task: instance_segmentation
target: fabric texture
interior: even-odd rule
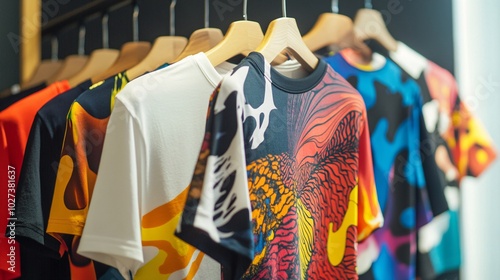
[[[126,279],[129,270],[134,279],[220,279],[220,265],[195,248],[175,237],[174,233],[187,196],[188,188],[202,142],[206,115],[210,95],[225,73],[232,69],[233,65],[225,64],[214,69],[204,53],[188,57],[167,68],[143,76],[129,83],[116,99],[115,109],[111,115],[104,145],[100,168],[78,253],[85,256],[118,268]],[[114,211],[108,210],[112,202]]]
[[[94,84],[74,101],[67,115],[65,133],[57,172],[56,181],[47,228],[47,232],[56,238],[64,246],[64,250],[68,252],[71,266],[71,279],[96,279],[106,272],[108,267],[94,262],[76,254],[91,199],[95,181],[98,171],[103,142],[110,115],[113,108],[116,95],[129,81],[124,74],[120,73],[101,82]]]
[[[278,73],[260,54],[253,52],[231,74],[226,76],[211,97],[204,139],[176,235],[222,263],[225,279],[357,279],[356,266],[357,245],[383,223],[375,189],[365,106],[359,93],[322,61],[307,77],[291,79]]]
[[[417,230],[431,221],[433,215],[429,195],[432,191],[426,183],[420,145],[421,137],[422,104],[420,88],[414,80],[392,62],[375,53],[374,55],[386,61],[380,68],[375,69],[368,66],[360,66],[348,61],[355,53],[348,50],[325,59],[328,63],[354,86],[362,95],[367,107],[378,198],[384,214],[385,225],[360,246],[360,266],[358,270],[362,279],[415,279]]]
[[[15,217],[15,196],[26,145],[31,127],[35,116],[38,110],[48,101],[69,89],[70,87],[67,81],[63,81],[54,83],[42,90],[32,94],[19,101],[0,112],[0,165],[7,172],[2,172],[0,177],[4,185],[2,192],[5,199],[0,202],[1,211],[0,218],[2,221],[0,225],[1,230],[0,237],[0,278],[10,279],[19,276],[21,271],[19,244],[12,236],[15,236],[16,220],[7,220]],[[11,260],[15,267],[8,262]]]

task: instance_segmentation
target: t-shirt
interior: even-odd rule
[[[0,112],[2,111],[16,102],[26,97],[43,89],[46,87],[46,83],[41,83],[41,84],[33,86],[33,87],[23,90],[20,92],[16,94],[5,97],[0,99]]]
[[[116,94],[127,84],[128,80],[124,74],[119,74],[93,85],[73,102],[67,116],[65,135],[62,147],[48,224],[47,232],[56,238],[65,246],[70,258],[72,279],[96,279],[106,272],[108,267],[97,264],[86,258],[79,256],[76,252],[85,221],[99,166],[101,153],[109,117],[113,108]]]
[[[56,260],[60,257],[60,244],[56,239],[45,232],[49,216],[62,144],[64,136],[67,113],[73,101],[92,85],[90,79],[54,98],[42,107],[36,115],[29,135],[16,194],[17,210],[15,217],[17,218],[16,237],[22,245],[21,257],[27,265],[23,267],[23,279],[69,279],[69,266],[67,260]]]
[[[85,256],[118,268],[125,278],[130,270],[134,279],[220,279],[220,265],[201,252],[173,235],[183,208],[192,174],[203,139],[206,112],[211,94],[221,79],[221,75],[231,70],[233,65],[225,63],[214,69],[204,53],[188,57],[167,68],[148,74],[129,83],[116,99],[115,109],[112,114],[107,130],[99,172],[78,253]],[[113,201],[112,212],[109,202]]]
[[[392,62],[375,53],[373,61],[381,61],[379,68],[349,64],[344,56],[352,55],[352,52],[343,51],[325,60],[358,90],[362,95],[367,107],[378,197],[384,214],[385,225],[360,246],[359,271],[363,279],[415,279],[417,230],[432,219],[432,214],[420,151],[420,133],[422,113],[420,90],[417,83]]]
[[[16,211],[15,195],[22,164],[25,148],[29,133],[34,117],[37,112],[44,104],[70,87],[67,81],[53,83],[46,88],[31,95],[17,102],[0,113],[0,165],[6,172],[1,172],[0,179],[3,185],[2,192],[5,199],[1,200],[0,205],[0,272],[0,278],[4,277],[8,279],[19,276],[20,272],[20,253],[18,250],[19,245],[15,239],[16,229],[16,222],[13,218]]]
[[[323,61],[306,77],[292,79],[277,72],[259,53],[253,52],[231,74],[226,76],[211,97],[204,139],[191,183],[182,218],[175,234],[223,264],[224,279],[346,279],[356,279],[357,243],[366,238],[383,223],[374,183],[368,124],[364,102],[359,93]]]
[[[423,279],[434,279],[438,276],[450,277],[446,279],[458,279],[461,262],[459,213],[460,203],[460,197],[458,186],[459,180],[465,176],[479,176],[497,156],[492,141],[481,123],[471,113],[460,99],[456,83],[451,73],[420,55],[403,43],[399,42],[397,51],[390,54],[391,58],[429,90],[428,94],[423,95],[426,129],[434,135],[433,142],[437,147],[435,156],[447,185],[445,191],[450,209],[446,214],[427,225],[419,231],[418,261],[419,265],[416,273]]]

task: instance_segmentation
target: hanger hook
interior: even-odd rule
[[[178,0],[172,0],[170,6],[170,36],[175,36],[175,8],[177,1]]]
[[[102,34],[103,48],[108,49],[109,47],[109,25],[108,27],[109,16],[107,12],[103,14],[102,21]]]
[[[52,35],[51,42],[51,60],[56,61],[58,60],[58,39],[56,35]]]
[[[84,55],[85,53],[85,45],[86,29],[84,24],[80,24],[79,32],[78,49],[78,55]]]
[[[209,1],[207,0],[205,0],[204,9],[205,9],[204,12],[204,27],[207,28],[209,27]]]
[[[365,5],[364,5],[366,9],[373,9],[372,0],[365,0]]]
[[[246,0],[244,0],[243,3],[243,18],[244,20],[248,20],[247,7],[248,3],[247,5],[248,1]]]
[[[332,0],[331,4],[331,8],[332,12],[338,14],[339,12],[339,0]]]
[[[287,16],[287,9],[286,0],[282,0],[282,16],[286,18]]]
[[[139,11],[139,6],[136,1],[134,5],[133,16],[133,41],[135,42],[139,41],[139,25],[138,21]]]

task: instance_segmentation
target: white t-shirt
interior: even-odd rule
[[[140,77],[128,84],[116,98],[114,110],[111,115],[106,134],[99,171],[78,253],[94,260],[116,267],[126,279],[130,278],[129,273],[136,279],[220,279],[220,264],[173,235],[183,208],[204,135],[206,115],[210,96],[224,74],[235,66],[226,62],[215,69],[202,52],[168,67]]]

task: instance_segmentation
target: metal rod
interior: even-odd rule
[[[131,4],[133,0],[95,0],[87,2],[89,3],[63,15],[57,17],[51,20],[42,26],[42,35],[46,35],[57,31],[69,25],[77,23],[83,21],[87,17],[93,14],[99,13],[102,11],[107,10],[116,5],[121,4],[119,5]]]
[[[81,24],[79,29],[79,33],[78,50],[78,55],[84,55],[85,53],[85,45],[86,29],[84,25],[85,24]]]
[[[339,0],[332,0],[331,8],[333,13],[334,13],[338,14],[339,12]]]
[[[365,8],[368,9],[373,9],[372,0],[365,0]]]
[[[178,0],[172,0],[170,6],[170,36],[175,36],[175,8],[177,1]]]
[[[137,3],[135,3],[133,11],[132,22],[133,20],[133,41],[135,42],[139,41],[139,24],[138,20],[139,12],[139,7]]]
[[[107,13],[103,15],[102,22],[102,33],[103,39],[102,37],[103,44],[103,48],[108,49],[109,47],[109,28],[108,23],[109,19],[109,15]]]
[[[243,18],[244,20],[248,20],[247,5],[248,3],[247,2],[249,1],[245,0],[243,2]]]
[[[287,13],[286,0],[282,0],[282,15],[283,17],[287,17]]]
[[[205,24],[204,22],[204,27],[207,28],[209,27],[209,1],[207,0],[205,0],[204,14],[204,18]]]
[[[58,40],[57,36],[53,35],[51,39],[51,60],[56,61],[58,60]]]

